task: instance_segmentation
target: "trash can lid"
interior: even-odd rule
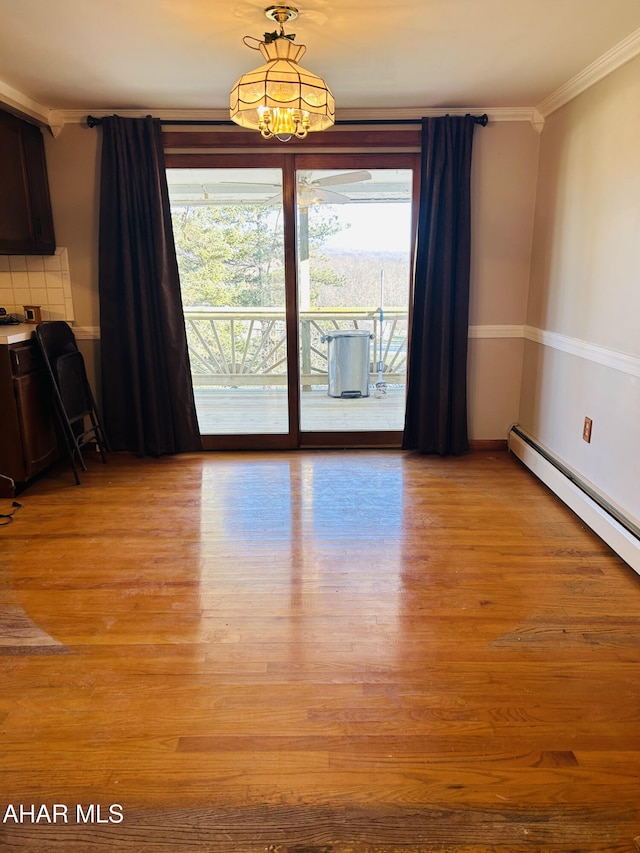
[[[370,331],[366,330],[350,329],[352,330],[333,330],[328,332],[323,336],[322,341],[327,341],[335,338],[352,337],[367,337],[372,339],[373,335]]]

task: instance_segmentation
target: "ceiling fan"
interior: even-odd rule
[[[364,182],[372,179],[371,173],[365,170],[358,171],[336,174],[313,180],[311,171],[298,173],[297,196],[298,205],[302,208],[323,204],[343,204],[353,201],[348,195],[329,188],[331,187]],[[280,184],[256,183],[247,184],[227,182],[223,185],[229,186],[233,184],[238,191],[254,192],[267,187],[279,188]],[[276,194],[260,203],[267,205],[273,205],[281,202],[283,197],[281,188]]]
[[[297,199],[299,207],[307,207],[322,204],[339,204],[351,202],[349,195],[327,188],[333,186],[343,186],[347,184],[360,183],[371,180],[371,173],[365,170],[329,176],[313,180],[311,172],[301,172],[297,187]]]
[[[170,197],[173,204],[195,206],[202,206],[244,203],[268,206],[274,206],[282,202],[282,184],[269,182],[233,181],[209,182],[205,175],[189,174],[184,183],[173,174],[169,186]],[[312,171],[298,171],[297,200],[300,210],[307,210],[311,206],[360,202],[368,200],[361,196],[356,198],[346,194],[349,185],[364,184],[372,179],[371,173],[365,169],[320,177],[314,180]]]

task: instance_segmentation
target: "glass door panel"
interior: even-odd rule
[[[402,431],[404,424],[409,296],[410,298],[413,169],[364,169],[298,170],[296,174],[297,190],[297,236],[300,363],[300,429],[305,432],[365,432]]]
[[[283,220],[283,187],[281,168],[179,168],[167,170],[167,175],[192,374],[200,432],[204,435],[288,434],[289,430],[287,348]]]

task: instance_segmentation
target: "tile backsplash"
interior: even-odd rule
[[[54,255],[38,256],[0,255],[0,307],[4,307],[9,314],[14,314],[19,320],[24,320],[24,305],[41,306],[42,320],[62,320],[73,321],[74,317],[67,249],[59,246]]]

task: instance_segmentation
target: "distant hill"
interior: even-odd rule
[[[351,306],[378,307],[380,303],[380,286],[383,278],[383,305],[401,307],[408,305],[410,270],[410,260],[405,252],[377,251],[323,247],[320,255],[311,259],[311,278],[314,304],[320,307],[330,306],[343,307]]]

